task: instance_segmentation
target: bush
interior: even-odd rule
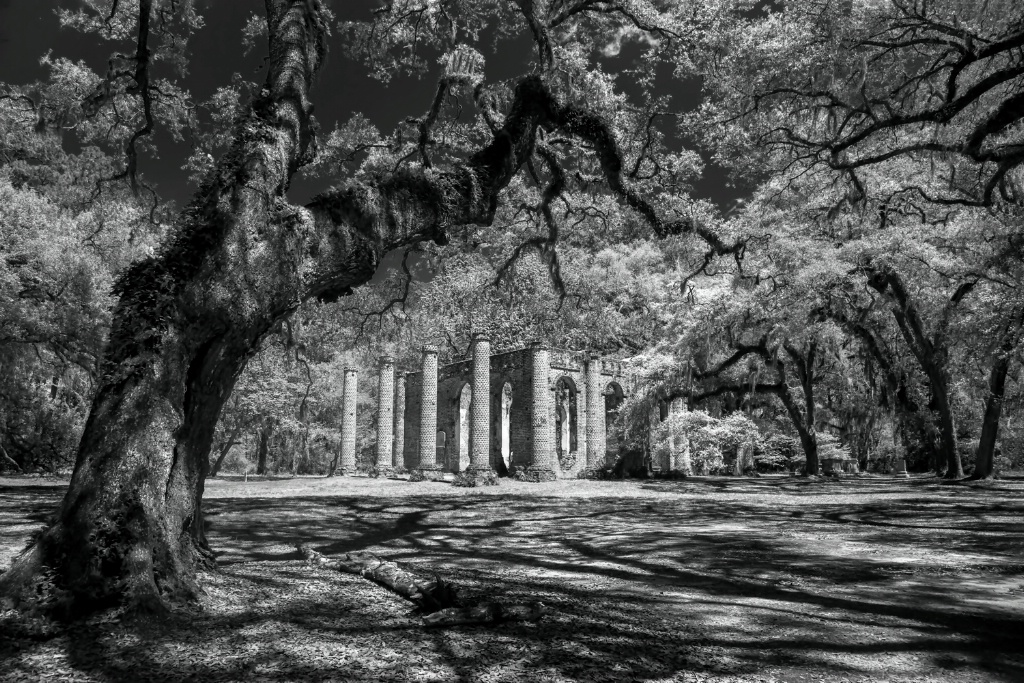
[[[799,440],[788,435],[776,433],[765,439],[755,451],[754,457],[755,467],[761,472],[769,472],[786,470],[793,459],[797,457],[802,457],[802,452]]]
[[[674,448],[673,440],[685,439],[689,442],[690,461],[693,473],[703,475],[717,474],[727,470],[723,452],[728,451],[735,452],[752,445],[757,449],[761,440],[759,429],[751,419],[741,412],[735,412],[721,419],[710,416],[706,411],[698,410],[668,415],[666,420],[658,425],[652,435],[652,456],[659,462],[669,462]]]
[[[585,469],[578,474],[578,478],[596,480],[610,480],[622,478],[615,472],[615,469],[611,466],[605,466],[593,469]]]
[[[905,456],[904,450],[900,447],[893,444],[885,444],[878,447],[869,455],[868,466],[869,470],[878,472],[887,473],[893,472],[898,459]]]
[[[491,470],[468,470],[460,472],[453,478],[452,485],[458,487],[495,486],[499,484],[497,474]]]

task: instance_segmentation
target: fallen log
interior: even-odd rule
[[[426,613],[423,619],[424,626],[439,627],[461,625],[486,625],[514,621],[537,621],[553,611],[539,602],[528,605],[506,605],[496,602],[487,602],[472,606],[461,606],[455,586],[434,575],[427,575],[383,559],[371,553],[349,553],[331,559],[306,546],[301,544],[296,547],[310,565],[362,576],[407,599]]]
[[[546,615],[552,613],[551,609],[539,602],[528,605],[505,605],[495,602],[487,602],[473,607],[443,609],[424,616],[423,621],[425,626],[483,625],[514,621],[537,621]]]
[[[304,545],[299,545],[298,550],[310,565],[331,569],[362,576],[405,598],[426,612],[431,612],[461,606],[455,587],[435,575],[427,575],[402,567],[394,562],[384,560],[370,553],[349,553],[330,559]]]

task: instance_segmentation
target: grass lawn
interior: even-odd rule
[[[5,616],[0,612],[0,680],[491,681],[1024,681],[1024,480],[1005,480],[983,486],[949,485],[930,477],[906,480],[866,477],[816,481],[782,477],[528,484],[503,480],[498,488],[460,489],[441,483],[364,479],[209,480],[207,487],[209,538],[219,555],[220,573],[203,575],[209,598],[203,616],[157,623],[144,632],[123,630],[117,622],[85,623],[47,640],[4,637]],[[557,611],[539,623],[426,630],[405,601],[358,577],[305,567],[294,547],[301,541],[327,555],[362,550],[432,570],[461,585],[465,597],[492,597],[511,602],[539,600]],[[61,481],[0,477],[0,570],[5,568],[64,493]]]

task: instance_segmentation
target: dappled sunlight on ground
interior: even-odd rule
[[[207,530],[222,570],[205,578],[210,597],[207,613],[188,627],[170,625],[146,637],[95,627],[93,633],[0,650],[17,671],[31,672],[33,658],[57,649],[68,667],[89,680],[151,669],[169,678],[277,680],[664,680],[924,680],[1024,680],[1024,482],[999,482],[982,486],[946,485],[931,477],[900,480],[867,477],[812,481],[785,476],[752,479],[707,478],[682,481],[559,482],[541,485],[503,480],[498,487],[463,489],[441,483],[359,478],[217,479],[207,482]],[[557,612],[540,623],[427,631],[402,600],[359,578],[305,567],[294,547],[301,541],[327,555],[364,550],[436,572],[459,584],[467,597],[495,597],[509,602],[541,600]],[[0,567],[4,567],[57,500],[63,488],[0,478]]]

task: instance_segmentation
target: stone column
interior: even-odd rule
[[[378,382],[377,433],[377,438],[375,452],[375,469],[382,470],[390,467],[392,458],[394,431],[394,388],[395,358],[386,355],[380,360]]]
[[[531,464],[525,473],[529,481],[550,481],[556,478],[557,461],[555,456],[551,421],[552,393],[549,380],[550,364],[549,349],[541,342],[532,342],[530,346],[531,378]]]
[[[341,431],[341,448],[340,461],[338,475],[353,475],[356,470],[356,460],[355,456],[356,442],[356,413],[358,396],[357,389],[357,369],[347,366],[344,371],[343,400]]]
[[[586,410],[587,414],[586,431],[587,455],[587,470],[599,469],[604,464],[606,452],[606,436],[604,430],[604,415],[605,409],[602,382],[602,363],[600,357],[596,354],[590,354],[586,369]]]
[[[909,477],[908,471],[906,467],[906,463],[905,458],[901,457],[897,457],[894,469],[894,473],[896,477]]]
[[[394,434],[392,464],[392,468],[400,468],[404,466],[405,420],[406,385],[406,372],[397,369],[395,376],[394,399]]]
[[[438,392],[438,349],[434,346],[424,346],[422,351],[421,370],[422,368],[420,419],[419,464],[415,474],[416,478],[443,479],[442,467],[436,461],[437,406]]]

